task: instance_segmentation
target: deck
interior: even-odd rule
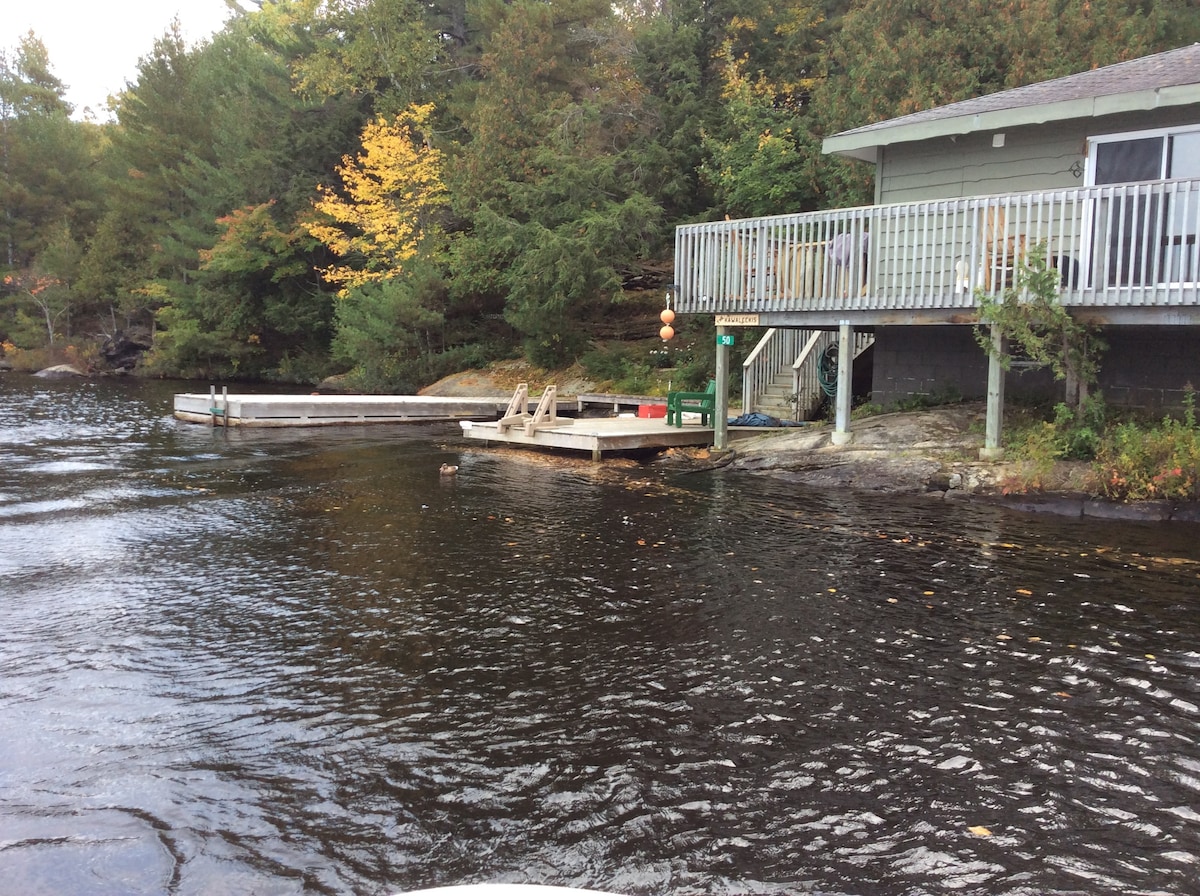
[[[699,425],[699,415],[684,415],[684,427],[667,426],[664,418],[645,418],[626,413],[605,417],[565,416],[597,408],[616,414],[623,409],[663,403],[663,398],[602,393],[558,399],[556,394],[525,403],[526,411],[520,411],[525,393],[511,397],[478,397],[342,395],[236,394],[212,391],[208,394],[182,392],[174,397],[174,416],[183,421],[215,426],[246,427],[295,427],[391,423],[458,422],[467,440],[532,448],[586,452],[599,461],[604,453],[714,445],[714,428]],[[729,427],[730,439],[763,433],[763,427]]]
[[[465,438],[489,444],[504,444],[527,448],[564,450],[590,453],[593,460],[600,460],[605,452],[647,450],[681,447],[711,446],[714,442],[714,429],[690,422],[685,414],[685,425],[681,427],[668,426],[663,418],[649,419],[630,417],[559,419],[558,425],[538,428],[529,435],[519,425],[501,430],[498,422],[461,422]],[[730,437],[761,435],[765,430],[761,427],[730,427]]]
[[[1013,283],[1014,271],[1037,245],[1061,275],[1060,302],[1077,313],[1106,324],[1200,324],[1200,179],[1193,178],[886,205],[679,226],[676,231],[676,312],[716,314],[718,326],[835,327],[845,320],[857,327],[925,323],[974,323],[978,313],[977,289],[994,295]]]
[[[485,397],[467,398],[432,396],[221,394],[181,393],[174,396],[174,417],[189,422],[221,426],[273,427],[432,422],[496,418],[505,408],[509,399],[505,397]]]

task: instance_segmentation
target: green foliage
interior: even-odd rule
[[[1045,245],[1032,246],[1017,273],[1014,285],[996,296],[981,289],[976,290],[980,322],[974,331],[977,342],[989,355],[997,352],[989,327],[997,327],[1004,341],[999,353],[1000,365],[1008,370],[1013,362],[1013,346],[1027,362],[1050,368],[1056,380],[1065,382],[1067,403],[1080,415],[1098,376],[1100,355],[1106,347],[1095,327],[1077,320],[1058,300],[1059,273],[1047,263]]]
[[[709,158],[701,168],[702,177],[713,188],[720,208],[736,217],[754,217],[809,210],[817,206],[813,164],[820,154],[817,142],[807,130],[799,112],[779,102],[774,86],[761,79],[753,80],[744,73],[739,63],[730,60],[726,70],[725,114],[727,119],[720,136],[707,136],[703,142]]]
[[[1095,396],[1086,403],[1081,414],[1061,403],[1055,407],[1053,420],[1033,419],[1015,423],[1006,430],[1006,448],[1011,459],[1021,465],[1020,489],[1041,488],[1050,479],[1059,461],[1091,461],[1091,490],[1113,500],[1130,501],[1154,499],[1189,500],[1200,498],[1200,432],[1195,413],[1195,395],[1188,387],[1182,415],[1148,423],[1132,419],[1110,420],[1104,403]]]
[[[928,393],[910,395],[897,400],[894,405],[894,411],[912,411],[960,403],[963,399],[961,391],[952,385],[948,385]]]
[[[417,266],[407,274],[390,279],[366,283],[352,289],[337,302],[332,352],[334,361],[349,367],[348,379],[355,387],[369,391],[413,392],[434,378],[435,358],[443,349],[444,312],[446,289],[439,272],[430,264]]]
[[[1079,414],[1062,402],[1054,407],[1052,421],[1036,418],[1017,421],[1005,431],[1005,444],[1007,455],[1021,466],[1020,489],[1041,488],[1050,480],[1058,462],[1065,460],[1090,460],[1094,458],[1104,436],[1107,410],[1102,399],[1097,396],[1091,396]]]
[[[1170,4],[1150,4],[1137,0],[866,0],[848,10],[828,54],[831,77],[817,90],[816,103],[829,133],[1135,57],[1174,45],[1165,43]]]
[[[1096,454],[1095,470],[1099,491],[1108,498],[1129,501],[1152,499],[1193,500],[1200,498],[1200,434],[1195,411],[1195,394],[1189,386],[1185,399],[1185,408],[1181,419],[1168,416],[1156,425],[1143,426],[1130,422],[1120,424],[1107,431]]]
[[[91,127],[69,120],[71,109],[63,97],[64,85],[53,75],[45,46],[32,33],[23,37],[13,59],[0,50],[0,265],[14,270],[30,266],[64,228],[84,238],[94,225],[100,200],[99,183],[93,167],[98,150]]]
[[[521,346],[539,366],[563,365],[589,347],[593,322],[626,312],[621,286],[668,257],[675,224],[729,213],[755,215],[870,202],[871,170],[820,155],[820,138],[841,128],[1200,40],[1200,15],[1188,0],[855,0],[618,0],[287,0],[236,16],[210,40],[191,45],[172,27],[144,54],[132,84],[115,99],[115,123],[74,122],[45,48],[32,34],[0,59],[0,268],[22,280],[53,275],[56,286],[26,297],[10,290],[0,307],[0,334],[45,346],[71,332],[99,333],[133,326],[156,330],[153,368],[160,373],[216,373],[295,380],[319,376],[332,362],[353,367],[360,383],[385,388],[422,384],[452,364],[470,364]],[[448,246],[429,249],[438,276],[419,274],[336,303],[315,272],[339,260],[301,235],[297,226],[370,120],[393,117],[413,103],[435,107],[421,145],[444,155],[449,206],[429,211],[430,226],[446,233]],[[668,351],[676,386],[702,388],[712,373],[711,321],[681,321]],[[633,362],[617,380],[632,386],[665,363],[657,355]]]

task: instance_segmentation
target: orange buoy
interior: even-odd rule
[[[670,340],[675,334],[674,329],[668,325],[664,325],[659,332],[660,337],[665,341]]]
[[[669,308],[665,308],[660,314],[660,319],[662,323],[668,325],[672,324],[675,319],[675,312]]]

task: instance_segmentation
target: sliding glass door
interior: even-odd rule
[[[1196,247],[1198,224],[1197,193],[1186,187],[1157,196],[1131,185],[1151,181],[1200,176],[1200,129],[1093,138],[1090,155],[1090,182],[1095,185],[1130,185],[1114,190],[1111,200],[1101,202],[1094,220],[1092,282],[1099,286],[1145,286],[1194,280],[1197,276]]]

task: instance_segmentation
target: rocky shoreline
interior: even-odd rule
[[[843,447],[831,444],[832,425],[818,425],[734,442],[728,457],[721,460],[725,469],[775,477],[813,487],[848,488],[885,493],[923,495],[942,500],[979,500],[1025,512],[1048,513],[1069,517],[1112,520],[1200,522],[1200,504],[1193,502],[1147,501],[1125,504],[1091,496],[1082,489],[1087,464],[1059,462],[1049,478],[1054,487],[1034,493],[1018,490],[1024,479],[1020,462],[984,462],[977,459],[983,440],[984,406],[967,404],[955,406],[880,415],[851,423],[852,441]]]
[[[852,440],[846,445],[833,445],[833,425],[816,423],[804,426],[765,429],[761,435],[739,436],[725,452],[672,449],[660,460],[663,467],[690,472],[723,471],[770,477],[815,488],[831,488],[926,497],[937,500],[975,500],[999,505],[1018,511],[1103,520],[1200,523],[1200,502],[1144,501],[1125,504],[1094,497],[1085,490],[1086,463],[1058,462],[1040,492],[1024,491],[1025,474],[1021,462],[978,460],[983,441],[984,408],[981,402],[958,405],[884,414],[851,421]],[[493,371],[470,371],[442,381],[422,391],[422,395],[501,394],[512,388],[506,379],[525,378],[517,370],[507,377],[496,377]],[[35,374],[41,376],[88,376],[64,366]],[[571,382],[578,391],[590,391],[592,383]]]
[[[671,451],[662,461],[667,468],[692,471],[717,470],[767,476],[815,488],[843,488],[944,500],[972,500],[996,504],[1023,512],[1048,513],[1075,518],[1200,522],[1200,504],[1158,501],[1125,504],[1093,497],[1084,490],[1086,463],[1060,462],[1044,480],[1046,487],[1037,493],[1022,492],[1024,479],[1022,463],[979,461],[979,452],[984,440],[985,409],[982,401],[941,407],[879,415],[851,421],[852,441],[845,446],[832,445],[833,426],[825,424],[765,430],[762,435],[737,438],[726,453]],[[505,394],[516,380],[528,380],[533,391],[543,388],[533,372],[517,361],[485,371],[471,371],[449,377],[422,391],[426,394]],[[558,377],[560,394],[598,390],[597,384]]]

